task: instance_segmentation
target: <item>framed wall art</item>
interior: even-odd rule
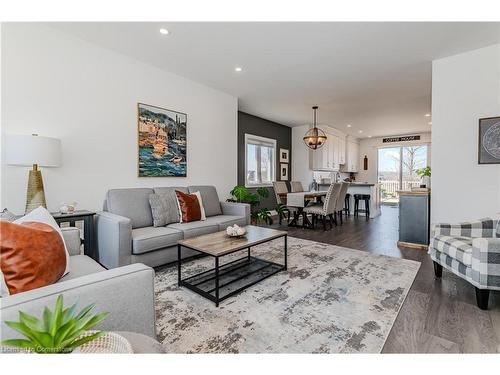
[[[483,118],[479,120],[479,131],[478,154],[478,164],[500,164],[500,117],[491,117],[489,118]]]
[[[142,103],[138,103],[138,177],[187,177],[187,114]]]

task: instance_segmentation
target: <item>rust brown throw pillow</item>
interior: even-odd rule
[[[36,222],[27,222],[20,224],[16,224],[1,220],[0,225],[0,264],[6,285],[11,295],[52,284],[59,280],[64,273],[66,266],[66,254],[63,240],[57,231],[48,224]]]
[[[197,196],[194,194],[188,194],[175,190],[176,194],[179,204],[180,213],[182,218],[182,223],[185,223],[193,221],[197,221],[201,220],[201,211],[199,202]]]

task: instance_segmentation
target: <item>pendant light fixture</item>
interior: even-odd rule
[[[326,141],[327,137],[323,130],[317,128],[316,119],[316,112],[319,106],[313,106],[313,128],[308,130],[303,138],[304,141],[307,146],[312,149],[315,150],[322,147]]]

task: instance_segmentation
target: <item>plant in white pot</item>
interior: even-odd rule
[[[426,188],[424,187],[430,187],[431,168],[428,165],[427,167],[416,170],[416,174],[422,179],[422,183],[420,187]]]

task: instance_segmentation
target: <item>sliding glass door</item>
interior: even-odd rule
[[[422,181],[415,172],[419,169],[428,166],[427,158],[428,150],[428,145],[417,145],[415,146],[404,146],[381,148],[378,149],[378,180],[380,184],[382,203],[398,203],[398,197],[396,192],[399,190],[411,190],[412,187],[418,187]]]

